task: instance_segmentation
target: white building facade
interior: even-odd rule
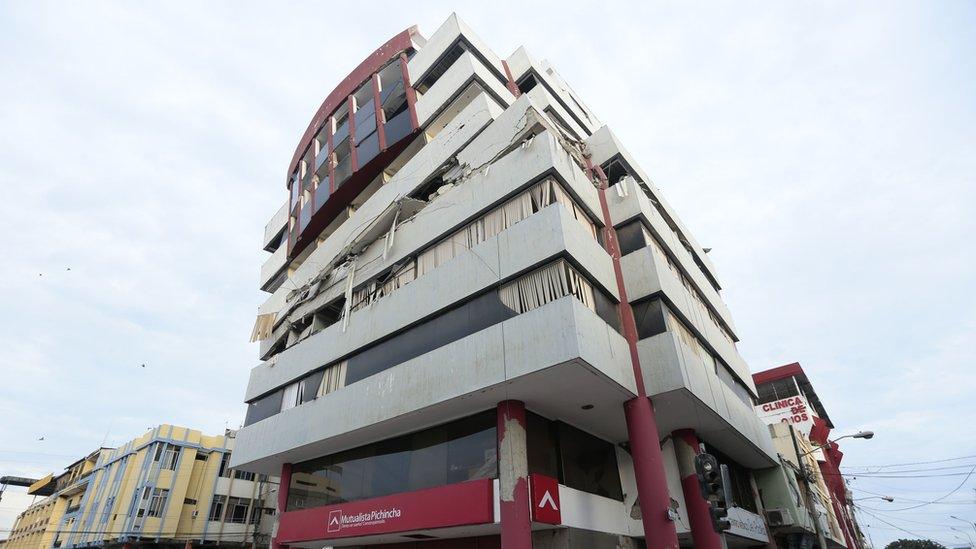
[[[299,143],[286,176],[288,198],[266,226],[261,287],[271,294],[261,308],[252,338],[260,343],[261,363],[252,370],[245,398],[249,409],[230,466],[282,478],[275,544],[289,547],[358,546],[484,548],[748,547],[770,545],[753,471],[779,465],[768,430],[753,411],[756,390],[748,367],[735,348],[738,336],[711,261],[637,162],[548,64],[534,59],[522,48],[503,60],[454,15],[427,39],[411,27],[374,52],[328,96]],[[729,467],[730,531],[715,533],[694,474],[694,456],[704,449]]]

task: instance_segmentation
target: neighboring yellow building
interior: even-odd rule
[[[66,514],[77,512],[86,489],[90,474],[94,470],[100,454],[103,450],[99,450],[69,465],[64,472],[56,477],[52,474],[40,479],[28,488],[28,494],[40,495],[49,494],[45,499],[34,503],[18,516],[4,549],[25,549],[48,548],[53,546],[58,526]]]
[[[223,545],[267,545],[274,516],[277,484],[249,473],[230,470],[227,466],[234,442],[234,430],[222,436],[208,436],[187,428],[162,425],[117,449],[102,448],[68,467],[65,473],[55,478],[50,475],[29,488],[27,493],[36,493],[55,484],[54,494],[28,508],[19,517],[5,549],[34,549],[91,547],[120,544],[139,545],[188,545],[217,542]]]

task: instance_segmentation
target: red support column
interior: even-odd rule
[[[282,467],[278,492],[277,503],[278,511],[277,518],[280,527],[280,518],[287,508],[288,494],[290,488],[292,469],[292,463],[284,463]],[[288,546],[281,544],[276,537],[272,540],[271,549],[286,549]]]
[[[645,536],[645,543],[648,549],[676,549],[679,545],[675,526],[668,516],[670,498],[660,445],[660,439],[652,404],[648,397],[644,383],[637,346],[638,336],[634,315],[626,293],[622,269],[620,265],[621,255],[616,233],[610,213],[606,195],[608,184],[607,177],[599,166],[594,166],[587,155],[585,159],[589,174],[597,184],[603,222],[603,238],[606,249],[611,258],[620,300],[618,310],[623,334],[628,343],[638,397],[625,403],[624,407]]]
[[[524,403],[513,400],[499,402],[497,409],[497,436],[498,442],[501,549],[531,549],[532,545],[526,445],[526,419]]]
[[[700,446],[699,441],[694,431],[690,429],[684,429],[673,432],[673,438],[681,483],[695,549],[722,549],[722,537],[714,530],[709,509],[709,503],[702,497],[695,467],[695,456],[700,453]]]

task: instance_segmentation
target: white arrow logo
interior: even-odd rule
[[[334,515],[336,516],[333,516],[330,522],[330,525],[338,524],[339,522],[339,520],[338,515]]]
[[[544,508],[548,502],[549,506],[555,511],[559,510],[551,493],[547,490],[541,500],[538,506],[540,508]]]

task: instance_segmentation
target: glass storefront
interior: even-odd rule
[[[496,411],[490,410],[480,414],[414,433],[297,464],[293,468],[287,507],[288,511],[384,496],[472,480],[497,477]]]

